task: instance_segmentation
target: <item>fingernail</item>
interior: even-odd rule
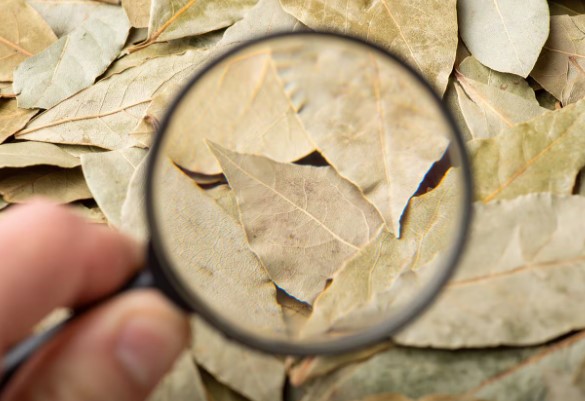
[[[174,361],[185,347],[187,334],[186,323],[178,314],[174,316],[139,316],[133,317],[123,325],[118,338],[115,351],[119,361],[134,381],[141,386],[150,387],[155,383],[171,368]]]

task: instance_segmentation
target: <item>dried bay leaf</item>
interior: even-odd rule
[[[154,201],[160,231],[159,235],[168,257],[176,272],[190,287],[196,290],[199,296],[210,308],[223,316],[236,322],[241,322],[244,315],[249,327],[261,331],[281,333],[285,330],[280,307],[276,301],[276,290],[263,266],[255,255],[249,250],[244,233],[239,225],[219,206],[199,188],[195,182],[169,161],[161,160],[155,179]]]
[[[146,198],[145,194],[146,190],[146,171],[148,158],[146,156],[139,164],[135,170],[130,180],[124,201],[122,205],[120,219],[120,230],[138,240],[143,242],[147,240],[149,235],[146,217]]]
[[[163,57],[150,60],[139,66],[101,81],[66,100],[40,115],[18,134],[16,138],[57,143],[91,145],[111,150],[127,148],[139,144],[129,134],[141,119],[154,93],[168,80],[178,75],[189,74],[195,64],[203,57],[201,52],[190,51],[182,55]]]
[[[168,152],[174,162],[192,171],[207,174],[216,174],[222,171],[218,162],[205,144],[206,139],[239,152],[265,155],[277,161],[288,162],[296,160],[312,152],[314,147],[310,142],[293,106],[290,102],[276,71],[271,55],[267,52],[254,52],[222,65],[198,84],[197,89],[188,93],[176,111],[168,130]]]
[[[202,372],[202,377],[205,387],[208,401],[248,401],[247,399],[238,393],[229,388],[218,381],[210,374],[203,370]]]
[[[551,15],[560,15],[565,14],[570,15],[585,14],[585,3],[581,0],[556,0],[554,1],[549,1],[550,11]]]
[[[107,219],[103,212],[102,212],[98,206],[92,206],[88,207],[80,203],[74,203],[70,205],[73,209],[73,211],[79,215],[92,223],[97,224],[107,224]]]
[[[333,30],[364,37],[394,51],[421,72],[433,85],[439,94],[444,93],[455,58],[457,46],[457,26],[455,1],[422,0],[385,0],[374,2],[357,2],[337,0],[311,0],[307,1],[291,0],[280,0],[284,9],[312,29],[321,30]],[[441,18],[435,17],[441,14]]]
[[[127,18],[123,10],[119,8],[115,8],[102,11],[85,22],[69,34],[61,38],[46,49],[22,62],[14,73],[14,89],[16,93],[19,107],[48,109],[65,99],[91,85],[98,76],[103,73],[113,60],[117,57],[127,38],[130,26]]]
[[[453,239],[456,223],[454,217],[458,215],[460,204],[457,194],[459,177],[453,168],[443,179],[437,188],[420,196],[412,197],[403,225],[403,236],[399,239],[384,231],[374,240],[344,264],[343,268],[333,275],[331,285],[318,296],[314,304],[313,312],[303,329],[302,335],[308,336],[335,331],[355,330],[363,324],[367,327],[387,315],[384,312],[394,304],[384,297],[378,298],[383,292],[391,290],[396,280],[407,271],[416,272],[435,258],[439,252],[445,252]],[[363,311],[375,306],[376,313],[373,319]],[[408,302],[408,297],[402,292],[402,302]]]
[[[194,362],[192,355],[188,352],[184,352],[178,359],[172,369],[162,380],[146,401],[207,401],[206,392],[205,388],[197,367]]]
[[[80,165],[80,160],[61,149],[57,146],[52,144],[39,142],[28,142],[17,142],[0,145],[0,168],[12,168],[27,167],[39,165],[49,165],[67,168],[72,168]]]
[[[0,144],[5,141],[25,126],[28,122],[37,112],[37,110],[29,110],[18,108],[16,99],[0,99]]]
[[[567,15],[551,16],[550,23],[550,34],[531,76],[545,89],[557,98],[564,106],[582,99],[585,95],[585,45],[581,39],[585,30],[585,15],[577,15],[572,17]]]
[[[31,198],[37,196],[42,196],[60,203],[66,203],[82,199],[91,199],[91,194],[85,182],[82,172],[80,168],[68,169],[64,169],[53,167],[41,166],[15,170],[5,170],[0,179],[0,195],[2,195],[5,201],[12,203],[20,203],[25,202]]]
[[[372,52],[368,58],[363,53],[352,48],[340,48],[341,44],[333,42],[331,51],[324,51],[321,43],[313,47],[304,44],[300,50],[282,51],[274,54],[276,64],[285,84],[297,88],[292,98],[303,104],[299,116],[311,138],[325,159],[344,177],[359,187],[366,197],[380,212],[387,226],[396,236],[400,236],[400,219],[409,199],[416,191],[424,177],[434,163],[442,157],[448,145],[449,128],[438,111],[433,98],[426,93],[420,85],[394,64]],[[401,79],[386,79],[396,76]]]
[[[235,192],[242,221],[251,249],[259,256],[274,282],[289,294],[302,301],[312,303],[317,295],[324,289],[326,280],[350,257],[377,235],[382,224],[379,214],[363,197],[356,187],[336,174],[332,168],[283,164],[264,157],[233,152],[209,141],[209,146],[219,161],[231,187]]]
[[[257,0],[151,0],[150,16],[148,38],[145,42],[136,46],[133,50],[137,50],[158,41],[163,41],[198,35],[230,26],[236,21],[242,18],[244,12],[255,4]]]
[[[192,325],[193,338],[192,343],[192,351],[196,361],[209,372],[220,382],[224,384],[253,401],[277,401],[282,400],[282,389],[285,379],[285,367],[282,361],[271,355],[261,353],[244,347],[238,343],[226,339],[219,333],[214,330],[199,318],[194,318]]]
[[[530,0],[520,3],[513,0],[496,0],[490,1],[460,0],[458,6],[459,31],[462,39],[473,56],[486,66],[498,71],[514,73],[523,77],[527,77],[535,64],[549,33],[549,10],[546,0]]]
[[[445,105],[449,110],[453,116],[458,127],[461,133],[464,140],[465,141],[471,140],[473,137],[465,119],[462,110],[461,106],[455,86],[455,78],[450,78],[446,91],[443,97],[443,101]]]
[[[544,193],[528,195],[505,201],[475,205],[475,220],[471,234],[471,240],[455,277],[434,305],[419,319],[396,336],[395,340],[405,345],[449,348],[539,344],[585,326],[585,316],[580,312],[585,296],[585,198],[578,196],[557,196]]]
[[[132,26],[138,28],[143,28],[148,27],[150,18],[150,12],[151,0],[122,0],[121,3],[125,11]]]
[[[140,163],[144,158],[146,154],[146,150],[137,148],[130,148],[115,151],[95,153],[88,153],[81,156],[82,170],[88,186],[96,202],[107,217],[110,224],[116,227],[121,227],[121,217],[123,204],[126,198],[129,184],[132,176]]]
[[[3,0],[2,9],[2,14],[0,14],[0,61],[0,81],[12,81],[13,71],[24,60],[41,51],[57,40],[55,35],[49,26],[38,13],[23,0]]]
[[[205,192],[208,195],[230,216],[239,224],[239,213],[236,198],[234,193],[227,184],[223,184],[210,189]]]
[[[89,19],[102,13],[111,13],[115,6],[110,5],[91,0],[27,0],[25,1],[38,12],[49,25],[57,37],[62,37],[77,28]]]
[[[524,194],[536,192],[551,192],[557,194],[570,194],[577,174],[585,164],[585,152],[582,151],[585,145],[585,135],[581,135],[585,127],[585,102],[582,101],[553,112],[548,112],[529,121],[509,128],[496,137],[485,139],[478,139],[468,142],[469,149],[475,181],[475,198],[484,202],[500,199],[509,199]]]

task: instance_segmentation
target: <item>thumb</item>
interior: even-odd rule
[[[110,400],[141,401],[145,399],[166,372],[170,370],[175,360],[187,345],[189,336],[186,318],[155,291],[136,291],[113,300],[73,322],[19,372],[4,395],[1,401],[30,400],[93,401]]]

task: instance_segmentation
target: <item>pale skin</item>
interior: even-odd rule
[[[71,324],[38,353],[20,370],[0,397],[0,401],[93,401],[104,400],[143,401],[172,366],[179,353],[187,347],[189,335],[186,317],[154,290],[139,290],[119,296],[104,303]],[[27,336],[38,322],[56,307],[74,307],[102,297],[119,287],[143,265],[144,250],[127,237],[105,227],[88,223],[65,207],[38,200],[27,205],[12,207],[0,217],[0,358],[11,345]]]

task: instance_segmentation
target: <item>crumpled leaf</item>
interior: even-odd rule
[[[29,110],[18,108],[16,99],[4,100],[6,99],[0,99],[0,144],[5,141],[25,126],[28,122],[38,111],[36,110]]]
[[[266,51],[261,53],[256,52],[241,57],[223,66],[198,83],[197,89],[189,92],[176,111],[168,130],[168,152],[173,161],[183,167],[196,172],[207,174],[216,174],[222,172],[218,162],[205,144],[206,139],[240,152],[258,153],[282,162],[294,161],[312,152],[313,148],[299,119],[285,92],[283,85],[277,75],[270,53]],[[213,107],[219,103],[223,107]],[[210,96],[214,101],[210,102]]]
[[[276,290],[267,273],[258,259],[248,248],[244,233],[240,226],[229,216],[188,177],[168,160],[158,160],[159,166],[155,174],[153,199],[162,245],[175,272],[210,308],[236,324],[243,324],[258,331],[280,334],[285,331],[280,308],[276,301]]]
[[[88,186],[96,202],[107,217],[110,224],[116,227],[120,227],[122,223],[121,217],[123,204],[126,198],[128,187],[132,176],[140,163],[144,158],[146,154],[146,150],[137,148],[131,148],[114,151],[97,153],[88,153],[81,156],[82,170]]]
[[[147,46],[158,41],[165,41],[190,36],[199,35],[230,26],[236,21],[242,18],[244,12],[255,4],[257,0],[151,0],[150,16],[148,38],[145,42],[136,46],[136,50]]]
[[[303,336],[308,337],[323,333],[355,331],[365,324],[367,328],[387,315],[387,310],[394,306],[385,298],[377,298],[381,293],[391,290],[397,280],[408,271],[415,272],[437,257],[442,252],[449,251],[448,246],[453,242],[461,202],[457,195],[460,190],[458,171],[452,169],[446,175],[437,188],[420,196],[412,197],[403,225],[403,236],[398,240],[387,232],[383,232],[345,264],[332,278],[332,282],[325,291],[318,296],[314,304],[313,312],[302,331]],[[364,320],[364,310],[373,307],[377,310],[374,318],[368,317]],[[409,302],[406,293],[397,292],[401,302]]]
[[[82,173],[81,168],[65,169],[43,166],[38,166],[14,171],[4,170],[4,174],[0,175],[0,195],[2,195],[5,201],[12,203],[22,203],[34,196],[42,196],[59,203],[68,203],[76,200],[89,199],[92,197]]]
[[[411,77],[399,66],[373,53],[364,56],[363,49],[355,49],[337,41],[332,41],[326,52],[321,43],[313,47],[306,45],[299,49],[284,49],[274,54],[276,64],[285,84],[297,88],[292,98],[302,104],[298,114],[310,136],[325,159],[344,177],[359,187],[366,197],[380,212],[388,227],[396,236],[400,236],[400,219],[406,205],[433,164],[442,157],[449,142],[449,130],[443,117],[439,114],[433,98]]]
[[[304,302],[312,303],[317,295],[324,289],[326,281],[345,261],[376,236],[382,224],[379,214],[363,197],[356,187],[336,174],[333,168],[295,165],[279,163],[265,157],[236,153],[211,142],[207,143],[219,161],[230,186],[235,192],[242,221],[251,249],[258,255],[273,281],[290,295]]]
[[[19,107],[26,108],[40,108],[47,109],[94,83],[95,79],[106,70],[111,63],[118,55],[126,40],[130,27],[126,16],[121,8],[116,8],[107,11],[101,11],[99,15],[94,16],[76,29],[41,52],[29,58],[20,64],[14,73],[14,89],[16,93]]]
[[[514,0],[496,0],[490,1],[458,0],[458,9],[459,32],[463,41],[473,56],[486,66],[497,71],[514,73],[523,77],[527,77],[533,68],[537,60],[549,33],[549,8],[546,0],[528,0],[520,3]]]
[[[38,12],[49,25],[57,37],[62,37],[77,28],[89,19],[104,12],[108,13],[117,8],[117,7],[99,2],[94,0],[27,0],[25,1]]]
[[[585,15],[570,16],[566,15],[550,17],[550,35],[537,62],[531,75],[540,85],[553,95],[564,105],[576,102],[585,96],[585,45],[581,39],[585,30]]]
[[[218,381],[225,384],[253,401],[277,401],[282,400],[282,389],[285,378],[285,370],[284,363],[276,357],[248,349],[235,342],[227,340],[200,319],[195,318],[192,324],[193,339],[192,344],[192,351],[196,361],[215,377]]]
[[[154,93],[168,80],[179,75],[189,75],[196,63],[204,57],[200,51],[190,51],[182,55],[152,59],[139,66],[101,81],[66,100],[42,114],[30,123],[25,130],[18,133],[17,138],[31,140],[58,143],[92,145],[111,150],[125,148],[137,145],[136,141],[129,134],[140,120]]]
[[[405,345],[449,348],[539,344],[585,326],[585,315],[580,311],[585,298],[585,199],[579,196],[559,197],[544,193],[527,195],[506,201],[475,205],[475,218],[469,244],[455,277],[434,305],[414,323],[399,333],[395,340]]]
[[[138,28],[143,28],[148,27],[150,18],[150,12],[151,0],[122,0],[121,3],[125,11],[132,26]]]
[[[184,352],[177,360],[172,370],[164,377],[146,401],[188,401],[207,401],[206,392],[200,375],[198,369],[195,364],[192,355],[188,352]]]
[[[457,46],[457,21],[455,0],[384,0],[373,2],[364,2],[333,0],[280,0],[284,9],[313,30],[333,30],[348,34],[362,36],[395,52],[421,72],[433,85],[439,94],[444,93],[455,58]]]
[[[496,137],[485,139],[478,139],[468,142],[468,146],[475,180],[475,198],[484,202],[500,199],[510,199],[524,194],[536,192],[551,192],[557,194],[570,194],[577,174],[585,164],[585,136],[582,132],[585,128],[585,100],[553,112],[548,112],[529,121],[515,126],[506,130]]]
[[[80,160],[61,149],[57,146],[49,143],[31,142],[17,142],[0,145],[0,168],[12,168],[27,167],[39,165],[49,165],[67,168],[72,168],[80,165]]]
[[[3,0],[2,5],[2,12],[0,16],[0,81],[12,81],[13,71],[24,60],[41,51],[57,40],[55,35],[49,26],[38,13],[23,0]]]
[[[488,70],[470,57],[461,64],[459,69],[455,74],[457,81],[456,88],[462,112],[474,138],[486,138],[498,135],[503,129],[531,119],[547,111],[539,105],[534,92],[522,78],[513,75],[491,71],[486,74],[482,70],[478,75],[479,69]]]

